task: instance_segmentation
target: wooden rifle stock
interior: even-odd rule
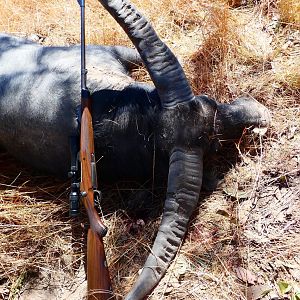
[[[90,300],[94,299],[101,300],[113,299],[114,297],[112,293],[109,272],[107,266],[104,248],[103,239],[107,231],[106,227],[102,222],[95,208],[95,192],[97,189],[95,153],[94,152],[94,139],[92,123],[91,108],[91,98],[87,89],[82,89],[82,111],[80,137],[80,149],[81,171],[81,180],[80,187],[83,203],[87,212],[90,224],[87,241],[87,271],[88,293],[88,299]]]

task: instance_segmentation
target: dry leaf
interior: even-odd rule
[[[250,284],[255,284],[256,280],[257,282],[257,277],[250,271],[242,267],[236,267],[235,270],[237,277],[244,282]]]
[[[222,190],[228,195],[234,198],[239,199],[247,199],[249,196],[251,192],[252,191],[243,191],[235,189],[228,187],[227,188]]]
[[[181,255],[177,258],[176,263],[174,269],[174,273],[177,278],[178,278],[184,275],[186,272],[188,268],[188,263],[185,258]]]
[[[247,293],[247,300],[256,300],[260,299],[269,294],[272,290],[272,288],[267,284],[263,284],[265,285],[256,285],[249,287],[248,286]]]
[[[286,294],[292,290],[292,286],[287,282],[283,281],[279,281],[277,284],[282,295]]]
[[[253,129],[253,132],[260,135],[261,136],[265,135],[268,129],[268,128],[265,127],[261,128],[259,128],[257,127]]]
[[[300,270],[298,269],[291,269],[289,270],[290,274],[294,277],[293,278],[299,282],[300,282]]]

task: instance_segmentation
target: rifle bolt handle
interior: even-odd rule
[[[82,191],[81,193],[81,197],[86,197],[87,196],[87,192],[86,191]]]

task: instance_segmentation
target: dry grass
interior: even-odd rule
[[[284,22],[291,25],[299,28],[300,26],[300,4],[298,1],[284,0],[279,0],[278,3],[278,8],[279,12],[282,22]]]
[[[239,95],[254,97],[269,107],[273,115],[273,125],[267,136],[260,137],[250,134],[235,145],[227,146],[221,156],[210,158],[209,174],[220,179],[220,184],[215,192],[201,194],[201,203],[192,223],[186,239],[174,263],[161,283],[153,293],[150,299],[259,299],[251,296],[259,287],[279,295],[279,299],[292,299],[300,283],[300,205],[299,201],[300,149],[300,66],[299,1],[281,0],[247,1],[169,0],[157,1],[136,0],[134,1],[151,20],[160,36],[167,42],[182,62],[196,93],[205,93],[221,101],[228,102]],[[68,219],[66,200],[68,184],[47,177],[43,178],[29,173],[5,154],[0,155],[0,299],[18,299],[18,293],[39,275],[53,279],[55,290],[66,289],[78,297],[85,291],[77,289],[84,281],[74,269],[82,258],[82,253],[73,254],[85,246],[79,229],[79,244],[72,239],[72,227],[76,224]],[[110,207],[110,203],[122,202],[120,186],[113,186],[105,195],[106,202],[103,208],[109,229],[106,248],[115,291],[119,295],[125,295],[134,281],[137,271],[142,265],[157,229],[159,218],[155,217],[140,226],[135,218],[129,217],[120,204]],[[73,44],[79,41],[79,10],[76,1],[44,1],[6,0],[5,5],[0,8],[0,30],[26,36],[38,33],[43,44]],[[88,0],[87,5],[87,39],[89,43],[130,45],[127,37],[96,1]],[[293,289],[285,295],[280,294],[278,284],[280,280],[288,283]],[[69,294],[53,292],[45,298],[73,299]],[[144,71],[136,76],[149,80]],[[233,160],[234,152],[238,152],[238,160]],[[46,292],[50,286],[42,286]]]

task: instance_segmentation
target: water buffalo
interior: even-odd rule
[[[149,294],[162,277],[175,255],[186,232],[190,217],[197,204],[202,182],[203,158],[207,152],[212,141],[218,139],[232,139],[240,137],[244,128],[254,126],[267,127],[270,122],[270,114],[264,106],[252,99],[240,98],[229,104],[220,104],[205,96],[195,96],[181,66],[172,52],[160,39],[150,24],[128,0],[100,0],[102,4],[123,28],[135,46],[138,52],[132,49],[115,46],[111,47],[91,46],[87,48],[88,85],[92,93],[95,143],[97,157],[103,157],[97,165],[101,170],[101,178],[113,181],[125,178],[144,180],[152,177],[154,165],[155,176],[168,172],[167,191],[162,220],[150,254],[136,283],[126,299],[142,299]],[[19,159],[36,169],[61,176],[67,174],[70,164],[68,137],[77,134],[78,110],[80,103],[80,48],[76,46],[68,47],[44,47],[32,42],[5,34],[0,34],[0,146]],[[150,85],[134,81],[129,75],[131,68],[142,62],[146,66],[154,85]]]

